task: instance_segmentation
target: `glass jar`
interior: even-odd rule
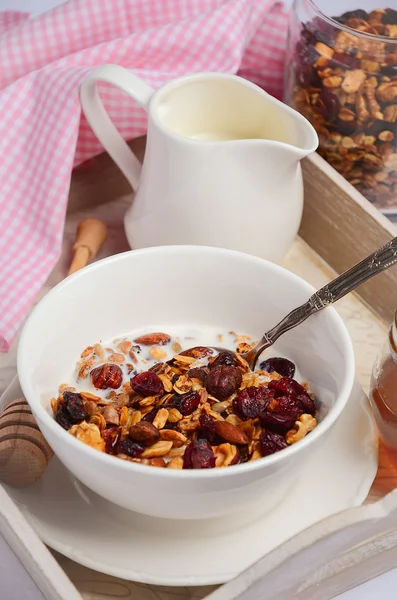
[[[332,1],[326,0],[295,0],[290,18],[284,101],[302,113],[314,126],[319,136],[319,152],[327,161],[376,206],[382,209],[397,208],[397,10],[377,10],[381,1],[359,0]]]
[[[370,391],[370,400],[373,411],[381,439],[384,445],[394,470],[397,471],[397,326],[397,310],[393,322],[389,330],[388,337],[374,364],[372,373]]]

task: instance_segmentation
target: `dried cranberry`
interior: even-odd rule
[[[260,364],[260,369],[268,372],[269,373],[275,372],[284,377],[288,377],[293,378],[295,371],[295,367],[294,363],[287,359],[280,357],[274,357],[268,359],[264,361]]]
[[[215,456],[212,448],[206,439],[200,439],[192,441],[186,448],[183,457],[183,469],[194,469],[215,468]]]
[[[284,414],[280,414],[268,412],[263,412],[260,417],[260,422],[261,426],[274,432],[282,434],[288,431],[293,428],[298,415],[296,413]]]
[[[340,64],[349,68],[356,69],[360,68],[360,60],[354,56],[350,54],[344,53],[335,53],[332,60],[337,66]],[[326,91],[325,87],[322,91]],[[336,97],[335,94],[332,95]]]
[[[198,407],[200,403],[200,397],[199,392],[191,391],[181,395],[175,395],[169,403],[180,411],[182,415],[186,416],[192,414]]]
[[[127,439],[118,443],[115,449],[115,454],[124,454],[130,457],[135,458],[139,457],[144,451],[144,447],[137,443],[131,440]]]
[[[394,9],[388,8],[382,16],[382,23],[384,24],[388,24],[393,25],[397,24],[397,11]]]
[[[144,397],[158,395],[164,393],[164,387],[162,382],[160,378],[154,372],[149,371],[141,373],[131,378],[130,383],[133,390],[139,395]]]
[[[307,414],[315,415],[316,409],[315,402],[309,395],[303,386],[299,384],[296,380],[285,377],[279,380],[272,380],[269,384],[269,389],[275,390],[274,391],[276,399],[282,396],[293,397],[288,400],[284,398],[279,400],[279,405],[276,410],[276,412],[281,412],[280,406],[285,406],[285,411],[288,412],[287,404],[292,402],[297,403],[300,409]]]
[[[352,11],[348,11],[342,14],[340,17],[334,18],[334,20],[338,20],[338,22],[345,24],[348,20],[353,19],[360,19],[366,21],[368,21],[369,17],[368,13],[365,10],[361,9],[357,9]]]
[[[240,371],[237,367],[229,366],[220,366],[211,370],[207,379],[207,389],[210,394],[219,400],[223,400],[227,398],[237,391],[242,381],[242,375]]]
[[[274,392],[264,387],[248,387],[240,392],[237,397],[233,401],[233,408],[235,413],[243,420],[257,418],[261,413],[265,411],[269,403],[274,398]]]
[[[298,42],[296,46],[296,56],[299,67],[303,70],[309,69],[313,71],[313,66],[320,57],[320,55],[314,47],[315,46],[308,46],[304,43]]]
[[[337,96],[330,90],[324,87],[320,92],[317,101],[316,105],[321,111],[325,119],[329,121],[334,121],[338,116],[341,107],[340,102]]]
[[[120,440],[122,429],[121,427],[111,427],[102,432],[102,436],[105,442],[105,449],[107,453],[113,453]]]
[[[357,129],[358,128],[358,124],[356,120],[354,119],[350,121],[343,120],[338,118],[335,122],[335,128],[337,132],[342,134],[343,135],[350,135],[354,133]]]
[[[215,358],[213,362],[209,365],[211,369],[221,366],[237,366],[238,360],[235,353],[231,351],[221,351]]]
[[[207,380],[208,373],[207,370],[203,367],[196,367],[191,369],[190,369],[187,374],[189,378],[195,378],[199,380],[205,387]]]
[[[57,412],[55,416],[55,419],[58,424],[66,430],[68,430],[72,427],[72,423],[70,419],[70,416],[67,411],[65,407],[60,407]]]
[[[153,409],[144,416],[142,420],[148,422],[152,423],[155,418],[157,414],[159,409],[157,408],[155,409]]]
[[[314,46],[317,40],[315,35],[309,28],[304,25],[302,25],[301,36],[304,41],[304,46],[310,45]]]
[[[119,388],[122,382],[123,377],[121,368],[117,365],[110,363],[106,363],[95,368],[91,370],[90,375],[91,380],[93,385],[98,389],[105,389],[110,388],[115,389]]]
[[[217,437],[215,426],[213,419],[207,415],[204,414],[200,416],[200,426],[197,432],[197,439],[204,439],[208,440],[210,444],[214,444]]]
[[[276,433],[266,430],[261,433],[259,441],[260,441],[260,447],[261,453],[263,457],[270,455],[287,447],[287,444],[284,438],[280,435]]]
[[[310,415],[314,416],[316,412],[316,408],[314,400],[307,394],[301,394],[296,397],[298,401],[303,412],[307,414],[312,414]]]
[[[63,397],[66,410],[69,415],[70,421],[74,424],[80,423],[87,418],[87,413],[84,406],[84,402],[81,394],[73,392],[64,392]]]
[[[239,448],[239,463],[241,464],[249,461],[250,457],[249,446],[242,446],[240,447]]]
[[[274,380],[270,381],[268,385],[269,389],[274,390],[276,398],[283,395],[289,395],[306,394],[306,390],[295,380],[291,378],[287,377],[283,377],[278,380]]]
[[[395,77],[397,74],[397,65],[393,64],[389,64],[381,67],[381,74],[389,77]],[[381,123],[384,123],[384,121],[381,121]]]
[[[302,408],[297,396],[279,396],[276,401],[276,405],[271,410],[276,413],[279,414],[287,415],[292,413],[300,416],[303,412]]]

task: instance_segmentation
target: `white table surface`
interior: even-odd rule
[[[43,596],[4,540],[0,536],[0,600],[44,600]],[[395,600],[397,585],[397,568],[337,597],[340,600]],[[62,3],[67,0],[0,0],[0,10],[21,10],[30,12],[32,16],[36,16]]]

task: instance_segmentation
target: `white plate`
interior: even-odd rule
[[[102,499],[76,482],[55,457],[40,482],[28,488],[7,490],[32,526],[46,544],[84,566],[118,577],[145,583],[174,586],[208,585],[226,582],[290,537],[331,514],[360,504],[365,500],[377,471],[377,433],[367,399],[357,383],[348,404],[323,446],[312,458],[295,489],[276,510],[250,524],[228,522],[222,532],[210,521],[197,523],[179,522],[149,518],[122,509]],[[0,409],[14,399],[22,395],[18,381],[14,380],[1,399]]]

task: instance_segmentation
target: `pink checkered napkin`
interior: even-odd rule
[[[73,167],[101,152],[101,147],[81,114],[78,93],[80,83],[93,68],[104,63],[116,63],[128,68],[155,88],[174,78],[191,72],[210,71],[238,73],[260,85],[276,96],[281,96],[287,19],[282,3],[274,0],[70,0],[65,4],[32,20],[24,13],[10,12],[0,13],[0,345],[0,351],[7,351],[36,296],[56,262],[60,252],[70,177]],[[146,114],[117,89],[103,87],[103,97],[110,114],[123,136],[130,139],[146,132]]]

